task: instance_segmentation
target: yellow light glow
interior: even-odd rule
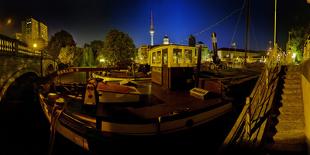
[[[99,59],[99,62],[105,62],[105,60],[106,59],[103,58]]]
[[[10,25],[12,23],[12,19],[10,17],[7,21],[7,25]]]
[[[36,42],[35,44],[34,42],[33,47],[36,48],[37,46]]]

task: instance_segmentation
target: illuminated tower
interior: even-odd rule
[[[151,20],[150,26],[150,30],[149,33],[150,31],[151,41],[151,46],[155,45],[154,44],[154,33],[155,33],[154,29],[154,25],[152,12],[151,11],[151,15],[150,19],[151,17],[150,21]]]

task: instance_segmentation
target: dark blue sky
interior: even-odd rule
[[[155,44],[160,44],[164,35],[168,35],[172,43],[187,44],[187,39],[190,34],[194,34],[198,41],[202,41],[211,47],[211,40],[210,36],[212,32],[217,32],[219,47],[229,47],[232,40],[237,43],[237,48],[244,48],[245,17],[245,13],[237,10],[241,8],[244,0],[62,0],[29,0],[25,1],[11,0],[1,0],[0,13],[0,33],[11,34],[15,31],[20,31],[20,21],[27,16],[31,16],[44,22],[49,26],[49,36],[62,29],[72,34],[79,46],[94,40],[103,40],[106,34],[110,29],[115,28],[127,33],[132,37],[137,47],[143,44],[149,44],[150,11],[152,10],[154,16],[155,30]],[[263,50],[267,48],[269,40],[273,40],[273,12],[274,4],[273,0],[251,0],[251,9],[250,48]],[[287,36],[287,32],[292,25],[297,24],[302,24],[310,21],[310,5],[306,3],[306,0],[278,0],[278,21],[279,29],[278,33],[280,45],[284,46]],[[9,28],[2,24],[7,17],[13,17],[14,24]],[[240,12],[242,12],[238,26],[236,26]],[[213,25],[223,19],[225,19],[219,24]],[[233,40],[233,34],[235,31],[235,36]]]

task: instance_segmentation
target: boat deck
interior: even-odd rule
[[[65,96],[65,100],[69,102],[67,102],[66,111],[67,111],[77,116],[83,116],[82,118],[94,119],[94,120],[98,117],[111,120],[118,122],[121,121],[121,122],[125,121],[128,122],[140,120],[149,120],[156,119],[159,117],[172,116],[183,113],[187,113],[198,112],[201,110],[206,110],[206,108],[210,108],[223,105],[228,103],[228,101],[222,100],[220,95],[218,94],[209,93],[206,100],[202,100],[194,97],[190,95],[189,91],[170,91],[170,90],[161,88],[159,85],[149,82],[144,82],[138,83],[137,90],[142,93],[139,95],[139,101],[135,102],[115,102],[111,103],[105,102],[106,103],[99,102],[96,108],[88,108],[84,106],[82,100],[76,99],[71,94],[71,98]],[[103,100],[103,96],[99,96],[99,101]],[[101,93],[106,93],[104,92],[98,92]]]

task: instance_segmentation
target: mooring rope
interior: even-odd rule
[[[54,105],[53,110],[52,108],[51,119],[51,123],[50,128],[51,132],[50,135],[48,151],[48,155],[52,155],[54,147],[55,138],[56,132],[56,127],[57,121],[62,113],[63,113],[64,109],[65,106],[63,104],[62,106],[58,105]]]

